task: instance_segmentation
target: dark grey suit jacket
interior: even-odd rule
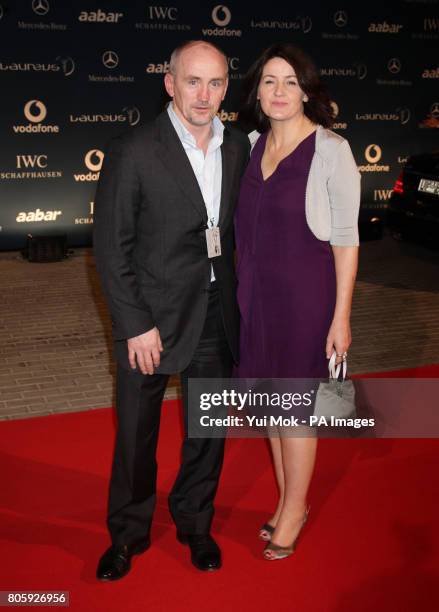
[[[222,256],[208,260],[205,236],[207,214],[203,198],[187,155],[165,110],[153,121],[112,140],[105,156],[95,200],[94,225],[94,250],[98,270],[111,312],[117,359],[128,368],[126,339],[139,335],[156,326],[159,330],[164,348],[158,373],[170,374],[182,371],[189,364],[201,334],[206,314],[210,279],[210,266],[212,262],[219,289],[223,319],[227,337],[234,359],[238,359],[239,316],[236,300],[236,279],[234,271],[233,215],[239,189],[239,182],[248,160],[249,144],[247,136],[226,126],[222,148],[222,184],[219,225],[221,233]]]

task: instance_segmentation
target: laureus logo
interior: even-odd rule
[[[216,26],[225,27],[230,23],[232,17],[231,12],[227,6],[223,5],[216,5],[212,11],[212,19]]]
[[[71,57],[63,58],[59,56],[56,59],[61,66],[64,76],[70,76],[75,70],[75,63],[74,61]]]
[[[47,113],[47,106],[41,101],[36,99],[32,99],[25,104],[23,111],[24,116],[29,123],[26,125],[13,125],[13,131],[18,134],[21,133],[27,134],[44,133],[59,133],[59,125],[49,125],[41,123],[46,119]]]
[[[122,110],[126,115],[128,119],[130,126],[134,126],[138,124],[140,120],[140,112],[138,108],[136,107],[126,107]]]
[[[27,120],[33,123],[38,123],[42,122],[45,118],[47,114],[47,108],[44,103],[38,100],[31,100],[25,104],[24,109],[24,114]]]

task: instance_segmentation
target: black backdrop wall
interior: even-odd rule
[[[106,143],[113,136],[153,117],[165,104],[163,77],[171,51],[183,40],[204,38],[220,45],[229,57],[231,84],[219,117],[233,121],[237,119],[240,81],[247,68],[263,48],[275,41],[292,41],[304,47],[315,60],[338,108],[335,130],[348,138],[363,176],[363,208],[383,208],[407,155],[436,148],[439,123],[439,10],[437,0],[401,0],[394,2],[317,1],[252,3],[231,1],[224,6],[213,2],[171,1],[167,4],[152,4],[144,0],[122,1],[0,0],[0,103],[1,107],[0,182],[0,249],[22,248],[27,234],[67,233],[70,246],[90,244],[94,194]]]

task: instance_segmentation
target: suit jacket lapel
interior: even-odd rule
[[[224,131],[224,139],[221,147],[222,165],[222,178],[221,195],[219,221],[219,226],[221,230],[226,227],[229,218],[232,213],[232,204],[231,191],[235,166],[236,156],[236,151],[232,140],[226,127]]]
[[[204,223],[207,223],[207,212],[203,197],[188,157],[178,136],[174,129],[166,110],[157,117],[158,132],[156,152],[164,164],[168,169],[174,180],[176,181],[202,218]]]

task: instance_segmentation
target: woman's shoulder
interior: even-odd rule
[[[254,130],[248,134],[248,138],[250,142],[251,148],[252,150],[255,145],[257,141],[261,135],[261,133],[256,130]]]
[[[316,151],[324,157],[332,157],[341,144],[345,143],[344,147],[345,146],[349,146],[348,142],[345,138],[331,130],[319,125],[317,129],[316,138]]]

